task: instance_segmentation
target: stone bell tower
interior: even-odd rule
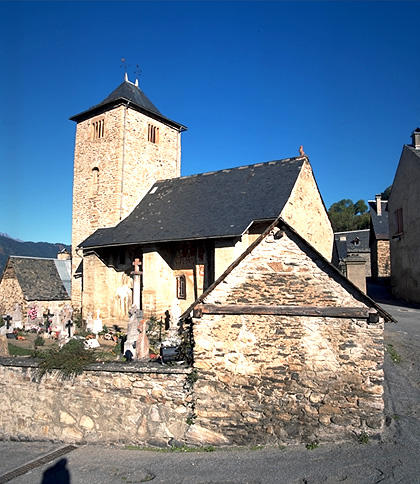
[[[83,261],[77,246],[97,229],[114,226],[131,212],[156,180],[176,177],[180,176],[181,134],[186,128],[162,115],[138,86],[138,80],[134,83],[129,81],[126,73],[124,82],[115,89],[108,97],[98,104],[70,118],[77,123],[74,157],[72,232],[72,305],[81,308]]]

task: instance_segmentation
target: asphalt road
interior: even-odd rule
[[[293,483],[344,483],[348,484],[399,483],[416,484],[420,481],[420,310],[382,298],[384,308],[398,320],[398,324],[387,324],[385,331],[385,345],[391,344],[401,361],[395,364],[387,353],[385,360],[385,372],[386,378],[385,397],[387,421],[388,425],[381,441],[370,441],[365,444],[354,442],[331,445],[323,445],[313,450],[307,450],[304,446],[290,447],[283,449],[242,450],[235,449],[206,452],[190,452],[186,453],[130,450],[115,447],[85,446],[77,448],[32,469],[25,468],[26,473],[6,482],[7,473],[66,446],[46,443],[0,442],[0,483],[5,482],[32,484],[53,484],[139,483],[143,482],[164,483]]]

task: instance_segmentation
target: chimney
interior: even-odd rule
[[[60,260],[67,260],[71,259],[71,255],[64,247],[57,255],[57,259]]]
[[[381,216],[382,214],[381,196],[381,194],[377,194],[376,196],[375,194],[376,204],[376,211],[378,216]]]
[[[416,128],[411,135],[412,139],[412,146],[416,149],[420,149],[420,128]]]

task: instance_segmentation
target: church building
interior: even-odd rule
[[[301,151],[300,156],[181,177],[181,133],[186,130],[185,126],[164,116],[135,83],[130,82],[126,76],[125,81],[100,103],[70,118],[77,123],[74,162],[72,239],[72,305],[83,309],[83,317],[98,310],[104,323],[124,326],[131,305],[135,304],[142,309],[145,317],[162,317],[166,311],[184,311],[279,217],[327,259],[332,260],[333,232],[307,156]],[[133,273],[141,276],[140,291],[133,291]]]

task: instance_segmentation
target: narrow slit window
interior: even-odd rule
[[[103,119],[92,122],[92,125],[93,139],[99,139],[104,137],[104,119]]]
[[[177,298],[180,299],[186,299],[186,279],[185,275],[179,275],[181,276],[177,276],[176,280],[177,286]]]
[[[99,189],[99,169],[96,167],[95,166],[92,170],[92,195],[96,195],[98,193]]]
[[[157,144],[159,141],[159,128],[150,124],[148,124],[148,141]]]

